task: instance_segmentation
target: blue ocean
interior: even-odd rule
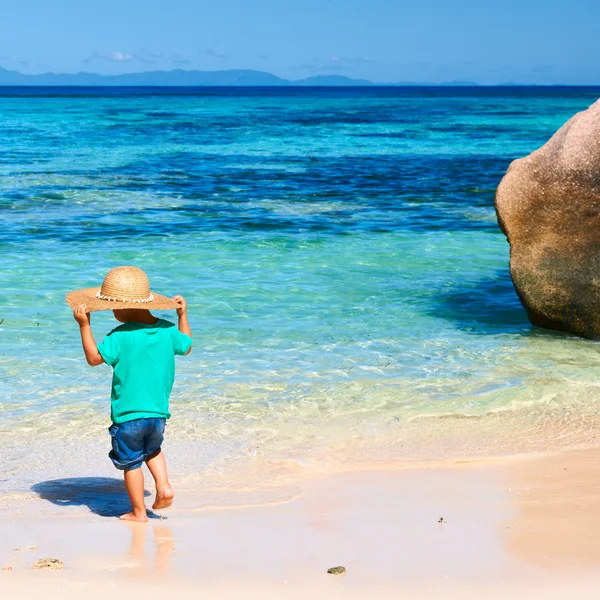
[[[228,479],[226,474],[338,468],[383,462],[400,464],[475,458],[592,444],[600,398],[600,357],[597,343],[532,328],[514,292],[508,269],[509,245],[497,225],[493,204],[495,189],[511,161],[540,147],[566,120],[598,99],[600,88],[436,88],[0,89],[0,382],[0,491],[10,496],[45,478],[114,472],[108,456],[110,367],[89,368],[83,356],[77,326],[64,299],[68,290],[99,285],[110,267],[132,264],[145,269],[156,292],[187,297],[194,340],[193,354],[178,359],[165,451],[175,480]],[[98,342],[117,324],[111,312],[92,314],[92,327]]]

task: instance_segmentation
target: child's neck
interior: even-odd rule
[[[121,311],[119,316],[119,320],[124,323],[134,322],[144,324],[154,324],[159,320],[151,314],[149,310],[132,309],[126,309]]]

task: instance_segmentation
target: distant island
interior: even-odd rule
[[[153,71],[118,75],[105,75],[83,72],[68,74],[48,72],[41,74],[25,74],[0,67],[0,86],[84,86],[88,87],[109,86],[135,87],[140,86],[172,87],[221,86],[316,86],[338,86],[420,86],[449,85],[458,86],[476,86],[476,83],[463,81],[457,82],[427,83],[405,82],[381,84],[362,79],[355,79],[340,75],[320,75],[297,80],[288,80],[264,71],[248,70],[232,70],[210,71],[188,70]]]

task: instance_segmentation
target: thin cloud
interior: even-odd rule
[[[116,52],[112,52],[108,57],[108,59],[114,62],[126,62],[134,59],[133,55],[129,53]]]
[[[219,49],[208,48],[204,50],[204,54],[216,59],[225,60],[231,58],[231,54],[229,52]]]
[[[94,53],[82,62],[87,63],[100,60],[100,61],[117,62],[128,62],[135,59],[134,54],[117,51],[116,52],[106,53],[108,54]]]
[[[333,55],[327,58],[313,58],[311,62],[295,66],[292,68],[299,70],[307,70],[312,72],[335,71],[342,71],[354,67],[354,68],[363,66],[372,63],[372,60],[367,57],[341,57]]]
[[[188,59],[179,55],[174,55],[171,60],[172,63],[178,65],[183,66],[192,64],[191,60]]]
[[[165,55],[161,52],[152,51],[145,49],[139,51],[132,54],[132,57],[139,62],[145,64],[154,64],[160,61]]]
[[[539,75],[545,75],[557,73],[557,69],[555,65],[547,64],[540,64],[532,67],[529,71],[529,73]]]
[[[23,66],[27,67],[31,65],[30,61],[25,60],[21,60],[15,59],[7,55],[0,55],[0,60],[7,61],[14,64]]]

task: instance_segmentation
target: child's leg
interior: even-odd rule
[[[121,516],[120,519],[129,521],[144,522],[148,522],[144,499],[144,479],[141,467],[136,469],[124,471],[124,476],[127,492],[132,505],[132,511]]]
[[[156,489],[156,498],[152,508],[155,509],[161,509],[170,507],[173,501],[174,493],[169,483],[168,478],[165,457],[160,449],[147,459],[146,463],[155,481]]]

